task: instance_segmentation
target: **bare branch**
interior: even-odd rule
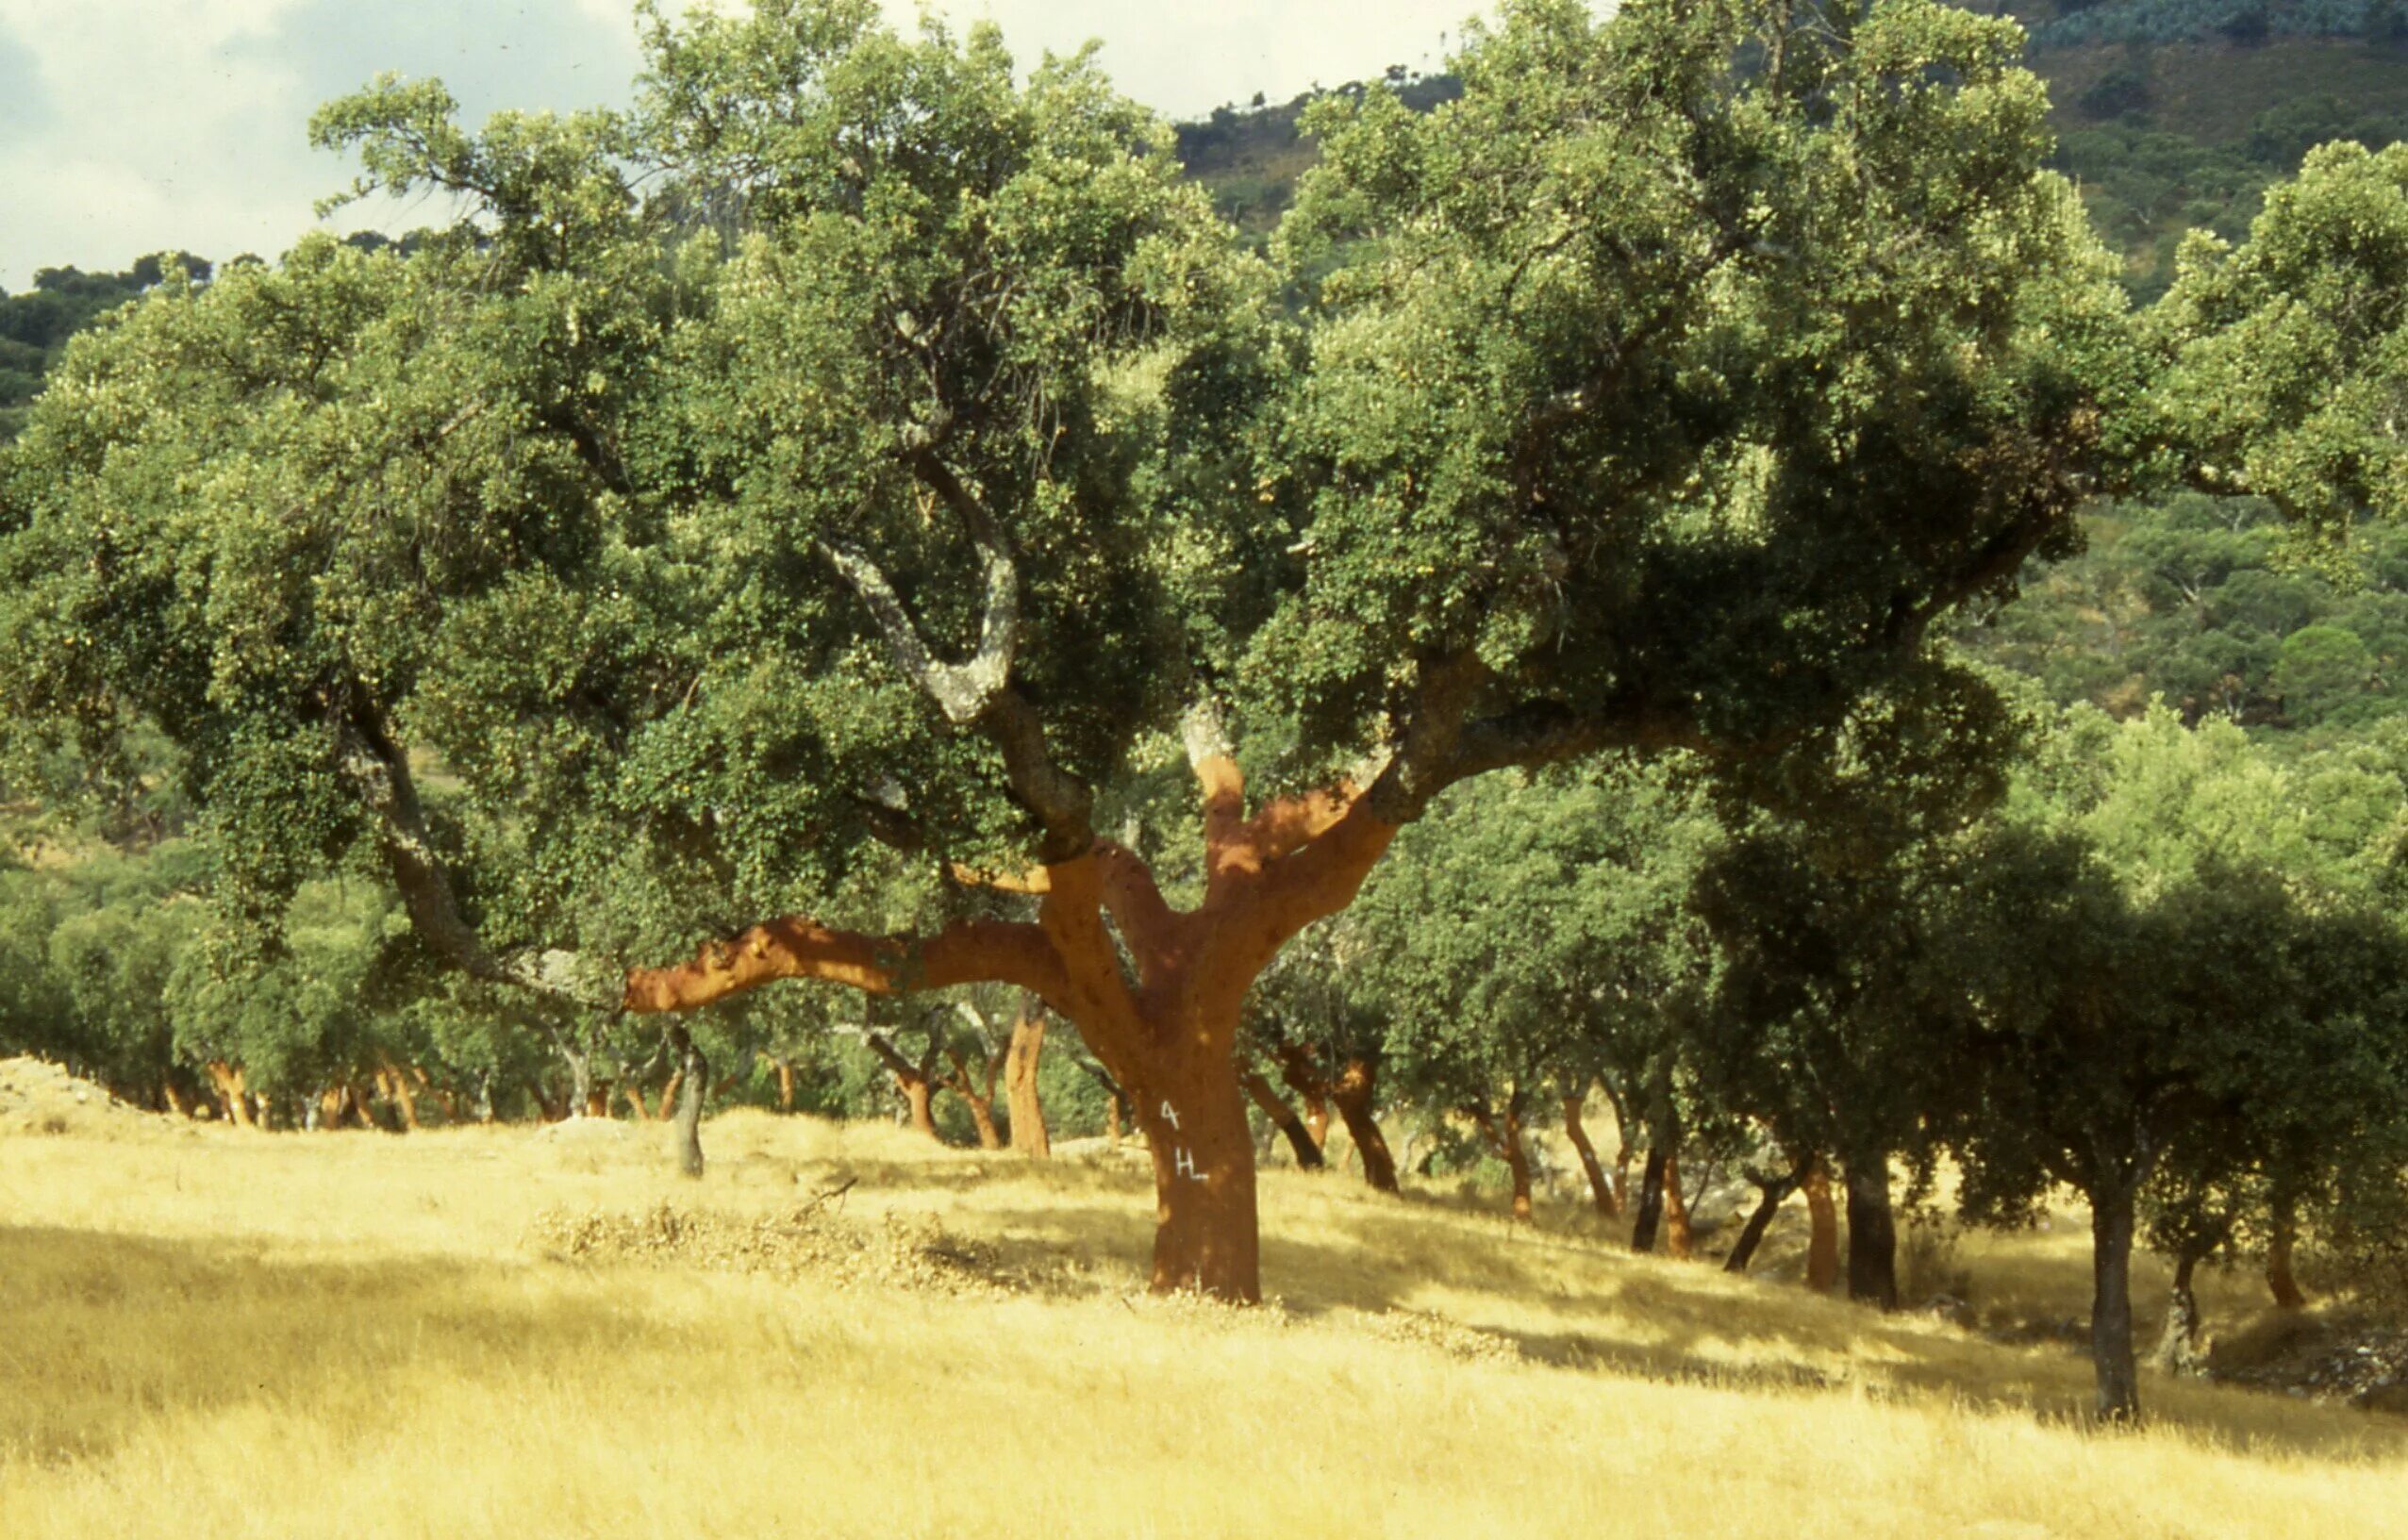
[[[504,956],[494,953],[462,914],[445,860],[433,842],[408,766],[407,753],[394,742],[374,707],[356,688],[324,700],[325,719],[333,734],[337,765],[361,805],[374,820],[377,844],[417,935],[440,958],[472,978],[535,993],[585,1010],[613,1010],[616,1003],[586,986],[577,976],[576,954],[557,950]]]

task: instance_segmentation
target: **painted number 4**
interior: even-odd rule
[[[1174,1151],[1174,1176],[1201,1182],[1206,1179],[1199,1169],[1191,1151],[1180,1147]],[[1179,1118],[1172,1104],[1166,1100],[1161,1105],[1160,1116],[1174,1133],[1180,1129]]]

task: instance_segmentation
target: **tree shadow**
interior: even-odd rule
[[[1318,1233],[1267,1228],[1262,1240],[1264,1285],[1287,1312],[1308,1319],[1405,1311],[1442,1314],[1451,1323],[1512,1344],[1525,1361],[1559,1369],[1786,1394],[1848,1393],[1912,1403],[1963,1405],[2062,1425],[2087,1421],[2092,1397],[2088,1359],[2062,1343],[2013,1348],[1921,1315],[1880,1313],[1772,1280],[1721,1274],[1714,1264],[1637,1259],[1604,1238],[1513,1227],[1452,1201],[1403,1199],[1340,1202],[1317,1217]],[[2240,1451],[2260,1449],[2336,1461],[2408,1455],[2408,1426],[2345,1408],[2313,1408],[2260,1392],[2149,1376],[2143,1395],[2152,1419]],[[1110,1293],[1143,1284],[1150,1255],[1152,1225],[1144,1214],[980,1204],[981,1222],[1000,1226],[1005,1257],[1063,1291]]]
[[[0,1445],[42,1465],[108,1454],[157,1417],[190,1413],[223,1415],[255,1403],[307,1410],[375,1394],[391,1376],[440,1371],[478,1383],[574,1376],[603,1354],[674,1354],[691,1334],[610,1298],[606,1284],[527,1292],[519,1269],[437,1257],[350,1262],[298,1257],[256,1242],[150,1237],[42,1226],[0,1226]]]

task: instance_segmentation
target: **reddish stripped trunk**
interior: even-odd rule
[[[791,1061],[783,1056],[772,1061],[778,1090],[779,1109],[782,1114],[792,1114],[795,1102],[795,1076]]]
[[[1506,1164],[1510,1180],[1512,1218],[1529,1223],[1534,1216],[1532,1172],[1520,1118],[1521,1097],[1518,1091],[1508,1098],[1503,1119],[1497,1119],[1486,1106],[1470,1109],[1473,1119],[1494,1152]]]
[[[992,1114],[995,1088],[1008,1054],[988,1053],[982,1063],[983,1085],[960,1053],[948,1048],[946,1055],[955,1073],[943,1083],[964,1101],[972,1117],[980,1149],[998,1151],[1005,1144]]]
[[[1688,1210],[1683,1189],[1677,1151],[1667,1151],[1663,1176],[1663,1212],[1665,1250],[1667,1255],[1677,1260],[1690,1260],[1693,1255],[1693,1242]]]
[[[1319,1072],[1310,1054],[1297,1043],[1282,1043],[1276,1055],[1283,1080],[1297,1096],[1304,1111],[1301,1122],[1316,1150],[1325,1150],[1334,1091]]]
[[[1616,1217],[1619,1211],[1617,1197],[1586,1130],[1583,1118],[1584,1093],[1566,1094],[1563,1102],[1567,1136],[1576,1151],[1590,1187],[1595,1207],[1600,1216],[1608,1218]]]
[[[1014,1020],[1005,1072],[1011,1147],[1034,1159],[1050,1159],[1050,1137],[1039,1095],[1038,1075],[1045,1031],[1045,1016],[1041,1002],[1026,997]]]
[[[1314,1139],[1304,1119],[1282,1099],[1265,1077],[1249,1068],[1240,1074],[1241,1084],[1256,1106],[1287,1139],[1299,1168],[1321,1169],[1326,1165],[1320,1144]]]
[[[1298,931],[1347,905],[1396,831],[1353,790],[1276,801],[1247,819],[1241,775],[1227,754],[1202,753],[1195,764],[1204,793],[1204,897],[1195,911],[1173,910],[1141,860],[1121,846],[1099,840],[1026,876],[983,881],[1040,897],[1036,922],[966,921],[925,938],[879,937],[830,929],[798,917],[767,922],[729,941],[706,945],[689,964],[628,974],[623,1003],[636,1012],[689,1010],[780,978],[813,977],[881,994],[992,981],[1029,989],[1070,1021],[1129,1097],[1154,1156],[1157,1201],[1153,1282],[1157,1291],[1188,1288],[1249,1303],[1261,1297],[1253,1147],[1235,1060],[1241,1003],[1254,980]]]
[[[226,1118],[238,1126],[249,1129],[258,1127],[258,1120],[247,1090],[244,1070],[224,1061],[210,1061],[206,1068],[224,1105]]]
[[[932,1140],[943,1142],[933,1118],[933,1098],[937,1085],[935,1071],[938,1041],[932,1033],[926,1052],[916,1062],[907,1058],[881,1033],[870,1032],[866,1041],[888,1071],[905,1101],[912,1129]]]
[[[2308,1300],[2295,1275],[2294,1257],[2298,1224],[2295,1206],[2287,1201],[2279,1201],[2274,1208],[2267,1256],[2266,1278],[2275,1307],[2284,1310],[2303,1309]]]
[[[1839,1274],[1839,1248],[1837,1216],[1826,1163],[1817,1159],[1801,1184],[1809,1209],[1810,1234],[1805,1280],[1806,1286],[1817,1292],[1829,1293],[1835,1287]]]
[[[910,1123],[914,1131],[934,1141],[942,1142],[941,1135],[933,1119],[933,1086],[927,1080],[916,1076],[898,1083],[906,1100]]]
[[[1375,1116],[1375,1067],[1366,1058],[1351,1058],[1331,1091],[1331,1100],[1347,1129],[1362,1165],[1366,1183],[1376,1190],[1393,1194],[1399,1191],[1397,1166]]]

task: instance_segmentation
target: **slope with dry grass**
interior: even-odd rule
[[[1280,1301],[1250,1312],[1144,1297],[1150,1178],[1141,1163],[1095,1149],[1046,1165],[937,1150],[893,1130],[736,1113],[712,1123],[713,1168],[698,1186],[674,1180],[656,1131],[621,1125],[274,1136],[141,1118],[0,1138],[0,1522],[9,1539],[125,1534],[286,1535],[327,1524],[349,1535],[882,1535],[1568,1534],[2329,1536],[2396,1532],[2408,1487],[2408,1422],[2217,1387],[2152,1383],[2153,1424],[2133,1436],[2084,1432],[2087,1364],[2059,1344],[2011,1349],[1930,1319],[1876,1317],[1784,1283],[1621,1254],[1569,1217],[1531,1233],[1430,1195],[1384,1201],[1336,1174],[1265,1173],[1265,1274]],[[2086,1270],[2071,1235],[1969,1246],[1963,1265],[2036,1315],[2078,1307]]]

